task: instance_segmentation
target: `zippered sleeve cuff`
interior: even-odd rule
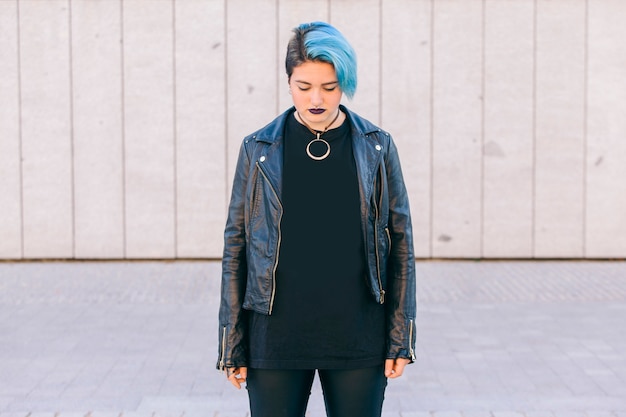
[[[223,371],[227,368],[247,366],[247,351],[243,346],[245,345],[241,342],[242,338],[241,335],[236,333],[235,334],[226,326],[220,326],[219,343],[219,353],[216,368],[218,370]]]
[[[394,336],[399,336],[397,340],[390,339],[388,342],[388,346],[387,359],[393,359],[402,358],[409,359],[411,364],[416,360],[415,347],[415,342],[416,338],[415,333],[415,322],[411,318],[402,332],[393,332]]]

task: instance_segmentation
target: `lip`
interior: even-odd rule
[[[313,114],[318,115],[323,113],[327,110],[323,109],[312,108],[307,110]]]

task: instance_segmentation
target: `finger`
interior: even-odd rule
[[[394,367],[392,371],[392,376],[391,374],[390,378],[397,378],[401,376],[402,376],[404,366],[396,361],[394,364]]]
[[[394,367],[393,378],[396,378],[402,376],[405,368],[408,363],[410,363],[410,360],[403,358],[397,358],[394,363]]]
[[[385,362],[385,366],[384,373],[386,377],[391,377],[391,376],[393,372],[394,360],[392,359],[386,359]]]
[[[238,389],[241,389],[240,378],[238,378],[236,373],[232,373],[228,378],[229,382],[235,387]]]
[[[240,389],[241,386],[237,376],[240,372],[239,368],[227,368],[226,373],[228,381],[234,386],[239,389]]]
[[[246,380],[242,378],[232,378],[234,379],[230,379],[231,384],[237,388],[237,389],[241,389],[241,384]]]

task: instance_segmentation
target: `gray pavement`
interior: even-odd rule
[[[247,393],[233,389],[214,368],[216,356],[219,262],[96,262],[0,263],[0,417],[208,417],[242,417],[247,415]],[[385,417],[626,417],[626,262],[500,262],[434,261],[417,263],[419,302],[417,360],[401,379],[389,381],[384,410]],[[320,386],[315,383],[307,416],[324,416]]]

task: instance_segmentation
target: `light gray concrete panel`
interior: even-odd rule
[[[225,26],[225,10],[223,2],[192,1],[176,2],[175,16],[176,20],[176,124],[177,236],[177,256],[186,258],[199,257],[222,257],[222,235],[225,221],[226,191],[226,163],[224,157],[226,150],[226,121]]]
[[[228,74],[227,87],[228,97],[227,120],[227,138],[228,142],[226,159],[227,163],[228,183],[227,189],[230,194],[233,175],[240,146],[244,137],[267,124],[283,110],[278,108],[278,100],[276,93],[279,78],[283,83],[284,63],[279,67],[277,60],[277,15],[276,2],[272,0],[260,0],[253,3],[246,0],[229,0],[227,4],[227,68]]]
[[[279,75],[277,93],[279,101],[279,109],[286,109],[294,104],[288,91],[288,82],[284,67],[287,43],[293,34],[292,29],[303,23],[315,21],[329,21],[329,4],[330,0],[291,0],[286,2],[281,2],[278,12],[279,19],[278,24],[278,43],[277,58]]]
[[[558,1],[538,0],[537,4],[536,31],[536,136],[535,153],[536,157],[535,178],[535,257],[579,257],[583,255],[583,203],[585,74],[585,0],[562,0]]]
[[[123,5],[124,64],[125,156],[126,242],[127,258],[169,258],[175,256],[175,206],[174,127],[173,18],[173,1],[162,1],[125,0]]]
[[[71,3],[72,11],[72,67],[75,195],[75,254],[77,258],[124,258],[124,202],[122,100],[121,29],[121,1],[95,2],[88,0],[75,0]]]
[[[482,112],[482,2],[455,1],[434,2],[434,37],[433,134],[433,199],[432,228],[433,257],[481,257],[481,224]]]
[[[587,171],[586,250],[585,257],[626,257],[626,166],[626,45],[623,41],[626,37],[624,22],[626,15],[626,3],[619,0],[608,0],[589,3],[588,75],[587,138]]]
[[[414,236],[414,245],[416,257],[431,257],[430,231],[431,185],[431,11],[431,1],[421,1],[403,0],[391,3],[383,3],[381,74],[382,78],[382,127],[391,133],[399,150],[405,181],[410,199]]]
[[[380,100],[380,61],[381,53],[380,0],[363,0],[358,2],[336,1],[330,3],[330,21],[346,38],[354,48],[357,56],[358,65],[357,69],[358,83],[356,94],[351,101],[344,96],[343,103],[359,114],[376,124],[380,124],[381,105]]]
[[[0,258],[8,258],[17,259],[22,257],[21,243],[21,182],[20,149],[19,114],[19,90],[18,83],[19,77],[18,54],[17,1],[6,2],[0,2],[0,68],[0,131],[0,205],[1,209],[0,222]]]
[[[483,257],[532,257],[533,128],[534,0],[520,0],[513,2],[504,2],[496,0],[487,0],[485,4],[485,101],[483,154],[484,172]]]
[[[47,1],[25,0],[19,2],[20,26],[22,143],[23,157],[23,184],[24,258],[69,258],[73,256],[72,146],[71,129],[69,18],[69,5],[67,0],[53,0]]]

